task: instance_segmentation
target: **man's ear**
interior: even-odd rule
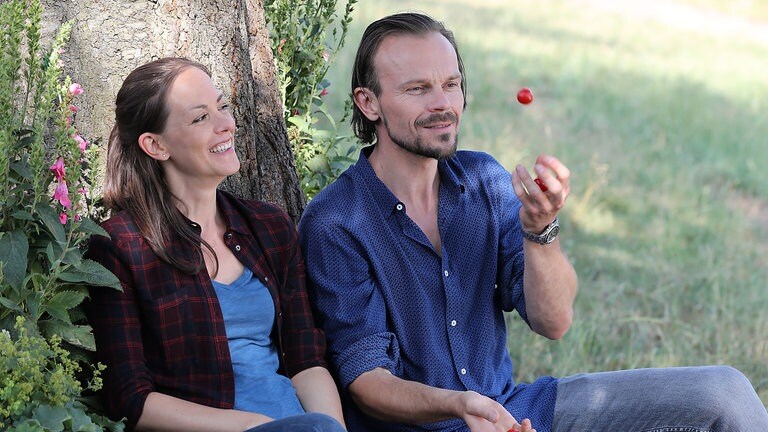
[[[138,143],[141,148],[147,155],[156,160],[161,161],[169,160],[170,154],[160,141],[159,135],[147,132],[140,135],[138,139]]]
[[[360,110],[370,121],[374,122],[378,120],[380,116],[379,111],[379,102],[377,98],[370,89],[363,87],[357,87],[353,93],[353,99],[356,105]]]

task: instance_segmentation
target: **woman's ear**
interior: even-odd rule
[[[145,153],[152,158],[159,161],[164,161],[169,159],[170,155],[166,148],[160,143],[159,136],[153,133],[144,133],[138,137],[138,144]]]
[[[360,110],[370,121],[374,122],[378,120],[380,116],[379,113],[379,103],[377,98],[370,89],[363,87],[357,87],[353,93],[353,98],[356,105]]]

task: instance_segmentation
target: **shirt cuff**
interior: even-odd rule
[[[395,335],[390,332],[382,332],[367,337],[356,342],[339,354],[336,360],[338,373],[342,388],[346,389],[360,375],[376,368],[383,368],[398,376],[401,372],[399,348]]]

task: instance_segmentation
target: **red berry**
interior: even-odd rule
[[[543,192],[546,192],[548,189],[544,182],[539,178],[537,178],[534,180],[535,182]]]
[[[518,102],[525,105],[530,104],[533,100],[533,93],[529,88],[525,87],[525,88],[520,89],[517,94],[517,98]]]

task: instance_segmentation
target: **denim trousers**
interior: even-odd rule
[[[622,371],[580,374],[563,378],[558,383],[552,432],[610,431],[615,432],[768,432],[768,413],[748,379],[736,369],[726,366],[704,366],[629,370]]]
[[[327,415],[316,413],[308,413],[275,420],[271,422],[248,429],[246,432],[279,432],[283,431],[298,432],[345,432],[345,429],[334,419]]]

